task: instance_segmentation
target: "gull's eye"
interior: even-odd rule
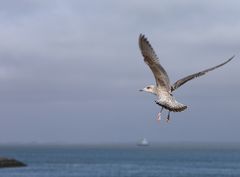
[[[152,87],[147,87],[147,89],[150,89]]]

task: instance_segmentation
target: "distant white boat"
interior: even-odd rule
[[[144,138],[136,145],[141,146],[149,146],[149,143],[146,138]]]

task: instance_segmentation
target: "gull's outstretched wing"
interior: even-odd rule
[[[139,46],[142,54],[144,58],[144,62],[149,66],[155,78],[157,87],[161,87],[161,89],[163,89],[167,91],[170,91],[171,89],[169,78],[164,68],[160,65],[159,60],[152,47],[147,39],[144,35],[140,34],[139,39]]]
[[[193,74],[185,77],[175,82],[171,87],[171,91],[173,91],[180,87],[182,85],[191,80],[195,78],[203,75],[210,71],[211,71],[224,65],[233,59],[236,56],[232,56],[231,58],[224,62],[218,65],[207,69]]]

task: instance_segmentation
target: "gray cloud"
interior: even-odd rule
[[[154,141],[228,141],[239,141],[236,136],[237,108],[237,101],[240,95],[237,91],[240,87],[236,77],[239,73],[239,65],[238,56],[230,63],[206,76],[184,86],[175,93],[176,97],[181,101],[190,106],[189,110],[183,113],[173,114],[173,125],[158,125],[154,119],[159,108],[155,104],[152,96],[138,93],[138,89],[154,82],[151,72],[144,63],[140,54],[137,41],[139,33],[147,34],[163,65],[169,73],[172,82],[184,76],[221,62],[234,54],[239,55],[240,37],[240,23],[236,20],[240,17],[238,1],[204,1],[194,2],[189,0],[181,1],[124,1],[114,2],[105,0],[100,2],[78,1],[20,1],[10,1],[0,1],[0,98],[0,102],[3,122],[0,126],[0,134],[4,134],[10,127],[15,130],[10,134],[0,138],[1,142],[14,141],[52,141],[75,142],[114,142],[133,141],[142,136]],[[201,133],[204,128],[211,135],[213,127],[216,133],[208,137]],[[221,120],[218,128],[215,124]],[[230,121],[225,119],[229,115]]]

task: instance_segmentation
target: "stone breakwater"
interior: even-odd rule
[[[24,167],[27,165],[25,164],[24,163],[17,160],[8,158],[0,157],[0,168],[11,167]]]

